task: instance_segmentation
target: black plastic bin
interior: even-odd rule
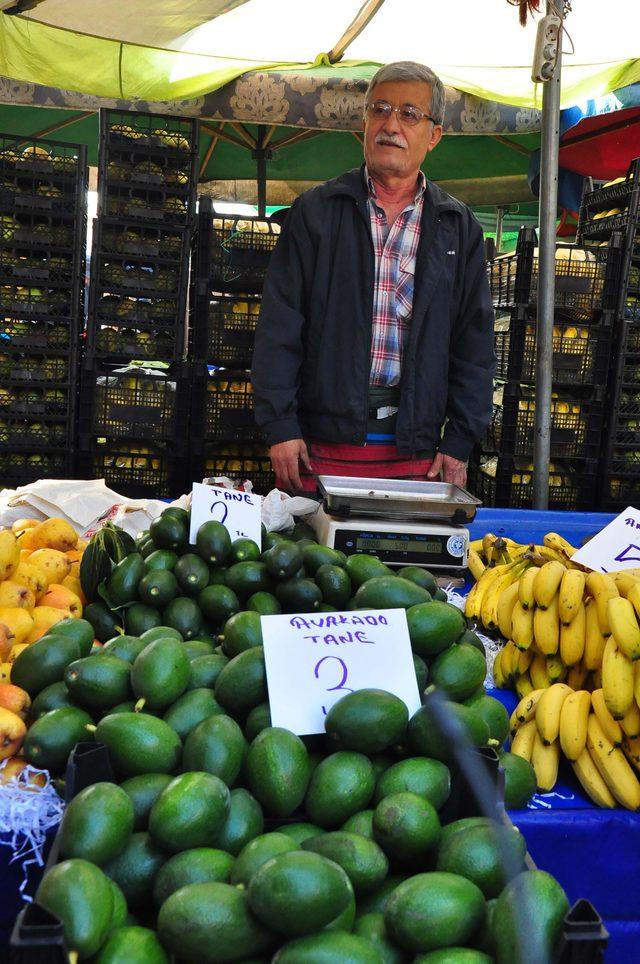
[[[621,251],[621,243],[618,235],[608,246],[587,249],[568,244],[556,245],[554,306],[562,309],[574,319],[588,322],[597,311],[615,310],[618,298],[618,280]],[[487,269],[494,306],[503,310],[537,304],[539,272],[536,234],[534,230],[522,228],[519,235],[515,254],[498,257],[487,263]]]
[[[206,365],[196,364],[193,383],[191,426],[192,445],[199,446],[205,442],[242,440],[243,441],[260,441],[262,436],[254,420],[253,391],[249,372],[242,370],[220,369],[210,372]]]
[[[533,509],[533,462],[526,459],[503,455],[483,454],[469,461],[468,489],[487,506],[506,508]],[[573,460],[554,460],[549,467],[549,510],[592,511],[597,479],[597,460]]]
[[[240,484],[247,480],[251,482],[256,493],[266,495],[275,485],[275,476],[272,469],[267,447],[262,442],[202,442],[198,447],[192,442],[190,457],[190,468],[195,482],[206,478],[226,477]]]
[[[606,385],[609,369],[613,319],[613,312],[602,313],[596,321],[589,324],[576,324],[575,320],[568,319],[558,312],[554,319],[553,332],[552,380],[554,385],[581,388],[602,387]],[[497,359],[496,378],[530,384],[535,383],[537,329],[535,308],[515,308],[507,316],[497,317],[494,340]]]
[[[100,142],[98,184],[98,214],[102,217],[116,217],[148,224],[190,226],[194,217],[199,158],[199,130],[197,120],[167,115],[104,109],[100,111]]]
[[[551,402],[550,454],[552,459],[573,459],[577,458],[594,459],[599,457],[604,413],[604,389],[592,391],[590,399],[565,391],[554,392]],[[494,401],[492,418],[482,446],[484,451],[519,456],[527,456],[533,453],[535,419],[535,389],[515,383],[508,382],[494,387]]]

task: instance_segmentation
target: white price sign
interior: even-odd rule
[[[590,569],[605,572],[618,571],[628,569],[640,568],[640,510],[630,506],[591,539],[572,557],[572,561],[577,562]]]
[[[378,688],[394,694],[404,701],[411,716],[420,707],[420,699],[404,609],[264,616],[261,620],[270,708],[272,725],[288,729],[300,735],[323,733],[325,716],[333,704],[348,693],[365,688]]]
[[[195,544],[197,531],[203,523],[214,520],[223,524],[227,529],[232,541],[241,538],[249,538],[261,546],[261,497],[254,494],[194,482],[192,493],[190,537],[190,543]]]

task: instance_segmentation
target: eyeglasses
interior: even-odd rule
[[[378,119],[388,119],[393,112],[397,113],[399,121],[404,125],[409,126],[415,126],[424,119],[431,121],[436,126],[438,122],[434,118],[417,108],[411,105],[405,104],[398,107],[394,107],[386,101],[378,100],[366,104],[366,110],[374,117]]]

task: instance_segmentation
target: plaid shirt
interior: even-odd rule
[[[384,210],[376,203],[375,185],[365,169],[369,198],[368,203],[375,256],[375,279],[372,330],[370,385],[391,387],[399,384],[400,380],[403,349],[410,326],[413,302],[415,265],[416,254],[419,241],[426,179],[420,170],[418,177],[418,189],[414,199],[398,216],[389,228]]]

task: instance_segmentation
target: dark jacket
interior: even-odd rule
[[[294,202],[269,265],[255,344],[252,374],[256,419],[270,445],[302,437],[338,443],[363,444],[366,440],[374,276],[374,254],[362,167],[305,192]],[[494,316],[486,273],[482,229],[468,208],[427,181],[419,246],[416,258],[413,310],[409,338],[404,352],[396,436],[399,452],[431,457],[437,450],[465,461],[490,420],[492,406],[492,379],[495,363],[493,343]]]

